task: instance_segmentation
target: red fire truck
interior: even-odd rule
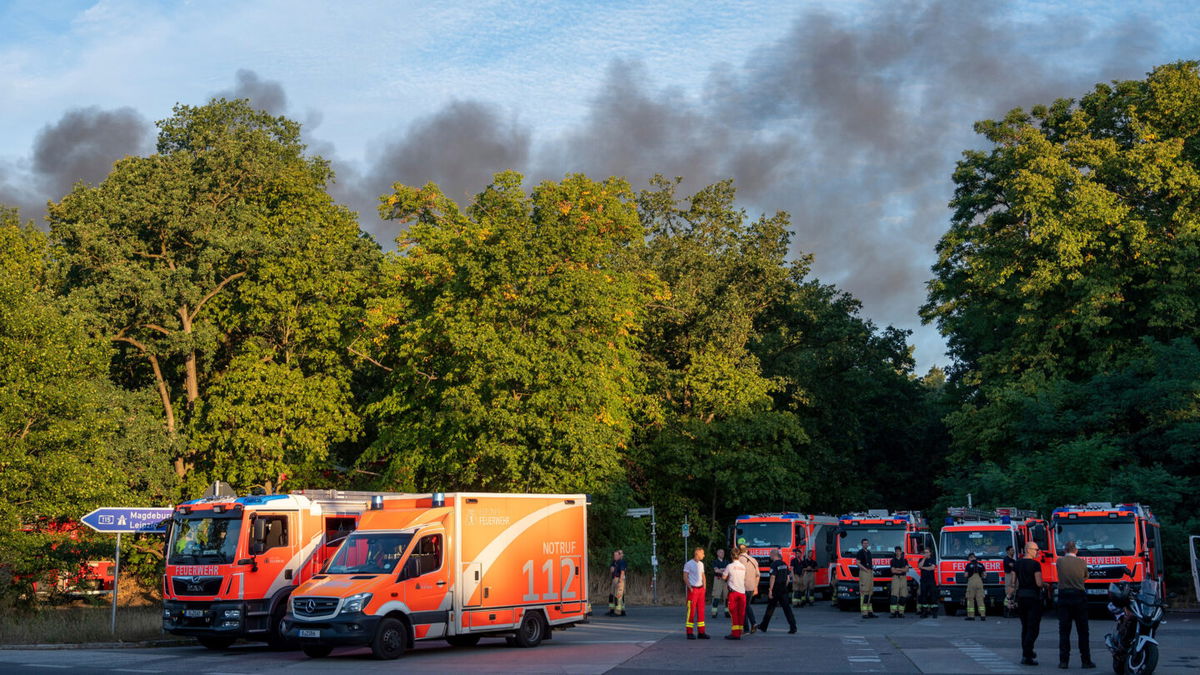
[[[1082,505],[1064,506],[1054,510],[1051,517],[1055,555],[1064,555],[1067,542],[1074,541],[1079,549],[1078,554],[1088,563],[1088,577],[1086,587],[1089,600],[1098,603],[1106,602],[1108,584],[1118,581],[1131,582],[1136,587],[1146,580],[1156,581],[1162,590],[1164,571],[1160,525],[1148,506],[1135,503],[1115,504],[1104,502],[1093,502]]]
[[[74,569],[57,569],[38,574],[30,580],[30,587],[37,596],[44,597],[54,594],[69,596],[99,595],[111,592],[113,587],[113,560],[81,560]],[[53,551],[69,552],[69,557],[84,557],[79,553],[77,543],[91,531],[78,522],[70,519],[56,519],[41,517],[21,525],[20,531],[30,534],[47,536],[49,548]]]
[[[816,551],[817,570],[814,579],[814,593],[827,599],[832,598],[832,563],[836,555],[838,518],[832,516],[783,512],[749,515],[740,515],[736,518],[732,542],[745,539],[749,554],[758,561],[760,572],[760,589],[762,597],[766,597],[770,551],[774,548],[780,548],[785,563],[791,564],[792,559],[797,556],[806,557],[809,551]]]
[[[1014,547],[1014,556],[1019,558],[1025,542],[1031,535],[1030,529],[1040,522],[1043,533],[1046,525],[1034,512],[1010,508],[989,511],[968,507],[950,507],[947,513],[946,524],[941,529],[937,575],[940,597],[947,616],[954,616],[964,602],[966,591],[965,567],[968,554],[974,553],[987,570],[984,578],[985,604],[991,607],[1002,607],[1005,599],[1005,581],[1003,563],[1006,547]]]
[[[313,576],[335,554],[344,537],[356,529],[361,514],[369,509],[371,498],[382,494],[328,490],[302,490],[287,494],[238,496],[225,486],[213,486],[204,498],[177,505],[172,519],[166,551],[166,572],[163,578],[163,629],[173,634],[197,637],[200,643],[212,649],[226,648],[239,637],[279,644],[284,642],[279,629],[292,591]]]
[[[868,539],[875,569],[875,581],[872,596],[873,601],[887,602],[890,595],[891,570],[889,562],[896,546],[901,546],[912,570],[909,575],[910,603],[915,599],[919,575],[915,572],[927,549],[936,552],[935,542],[920,511],[903,511],[891,512],[882,508],[865,512],[844,515],[839,518],[838,535],[841,541],[835,566],[836,598],[840,609],[847,611],[859,608],[858,567],[855,555],[863,538]]]

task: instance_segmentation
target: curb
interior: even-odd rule
[[[31,644],[18,645],[6,644],[0,645],[0,650],[67,650],[90,649],[146,648],[180,646],[189,644],[189,640],[169,639],[149,640],[125,642],[69,643]]]

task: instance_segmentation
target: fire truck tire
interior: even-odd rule
[[[404,653],[407,640],[407,633],[404,623],[397,619],[391,617],[383,619],[380,623],[375,636],[371,643],[372,654],[377,660],[393,660],[401,657]]]
[[[840,599],[837,602],[838,609],[844,612],[848,612],[853,610],[858,607],[858,603],[852,600]]]
[[[303,653],[310,658],[323,658],[328,656],[332,651],[334,647],[327,645],[304,645],[302,648]]]
[[[446,638],[447,643],[455,647],[469,647],[477,645],[480,642],[481,636],[477,634],[469,634],[467,635],[461,635],[451,636]]]
[[[277,609],[269,618],[267,636],[267,642],[270,649],[277,650],[281,650],[288,649],[290,646],[281,629],[281,624],[284,617],[287,604],[286,601],[280,603]]]
[[[945,616],[950,617],[955,617],[960,607],[958,603],[944,603],[943,609]]]
[[[523,617],[514,640],[515,646],[523,648],[530,648],[537,647],[542,641],[546,633],[546,623],[541,613],[537,611],[526,611]]]
[[[229,648],[236,640],[236,638],[230,637],[197,637],[199,643],[205,647],[212,650],[223,650]]]

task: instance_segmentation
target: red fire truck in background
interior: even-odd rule
[[[56,569],[40,574],[30,582],[33,592],[41,598],[53,594],[72,596],[98,595],[112,592],[114,580],[112,560],[81,560],[74,569]],[[79,542],[82,536],[88,534],[90,530],[75,520],[40,518],[21,526],[21,531],[26,533],[47,535],[52,550],[78,551],[75,542]]]
[[[838,533],[840,540],[835,569],[836,597],[839,608],[845,611],[858,608],[858,565],[854,556],[864,538],[869,540],[875,571],[875,581],[872,596],[872,600],[886,602],[890,596],[891,571],[890,562],[896,546],[901,546],[912,570],[909,575],[910,603],[915,599],[919,576],[915,571],[928,549],[936,552],[935,542],[920,511],[902,511],[892,512],[880,509],[859,513],[844,515],[839,518]]]
[[[173,634],[197,637],[200,643],[214,650],[230,646],[238,637],[283,644],[280,628],[292,591],[313,576],[336,552],[343,539],[357,527],[361,514],[369,509],[371,498],[385,493],[346,492],[331,490],[302,490],[287,494],[237,496],[227,485],[219,484],[210,489],[204,498],[178,505],[173,516],[166,551],[166,572],[163,578],[163,629]]]
[[[1104,502],[1093,502],[1082,505],[1065,506],[1054,509],[1051,519],[1055,555],[1064,555],[1067,542],[1074,541],[1079,549],[1078,555],[1088,563],[1087,595],[1090,601],[1097,603],[1107,603],[1107,588],[1110,583],[1122,581],[1130,582],[1137,588],[1144,580],[1158,581],[1160,592],[1163,587],[1164,571],[1160,525],[1148,506],[1135,503],[1115,504]]]
[[[988,607],[1002,607],[1005,599],[1005,581],[1003,562],[1007,547],[1013,546],[1015,557],[1019,557],[1026,541],[1033,535],[1031,529],[1040,526],[1042,534],[1046,531],[1045,522],[1039,519],[1035,512],[1006,508],[989,511],[968,507],[950,507],[947,512],[946,524],[941,528],[937,576],[940,598],[947,616],[954,616],[964,602],[966,591],[966,579],[964,571],[968,554],[974,553],[987,570],[984,578],[985,602]]]
[[[750,515],[739,515],[736,519],[731,543],[736,543],[740,539],[745,539],[749,554],[758,561],[760,572],[760,590],[764,598],[769,577],[770,551],[774,548],[780,548],[785,563],[790,564],[795,556],[806,557],[810,550],[815,550],[817,566],[814,581],[814,593],[827,599],[832,597],[832,563],[836,556],[838,519],[832,516],[782,512]]]

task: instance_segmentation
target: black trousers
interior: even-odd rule
[[[1058,596],[1059,634],[1059,661],[1065,663],[1069,661],[1071,628],[1073,623],[1077,633],[1081,658],[1084,663],[1091,661],[1089,639],[1089,629],[1086,594],[1076,589],[1060,589]]]
[[[918,593],[918,604],[925,605],[937,605],[937,587],[936,583],[922,581]]]
[[[1023,658],[1036,659],[1035,645],[1040,633],[1040,624],[1042,616],[1042,606],[1040,596],[1030,597],[1023,597],[1018,590],[1017,606],[1021,624],[1021,634],[1022,654]]]
[[[776,607],[781,608],[790,628],[795,630],[796,624],[793,612],[788,597],[788,593],[784,592],[769,600],[767,606],[761,626],[764,631],[768,628],[770,621]]]

